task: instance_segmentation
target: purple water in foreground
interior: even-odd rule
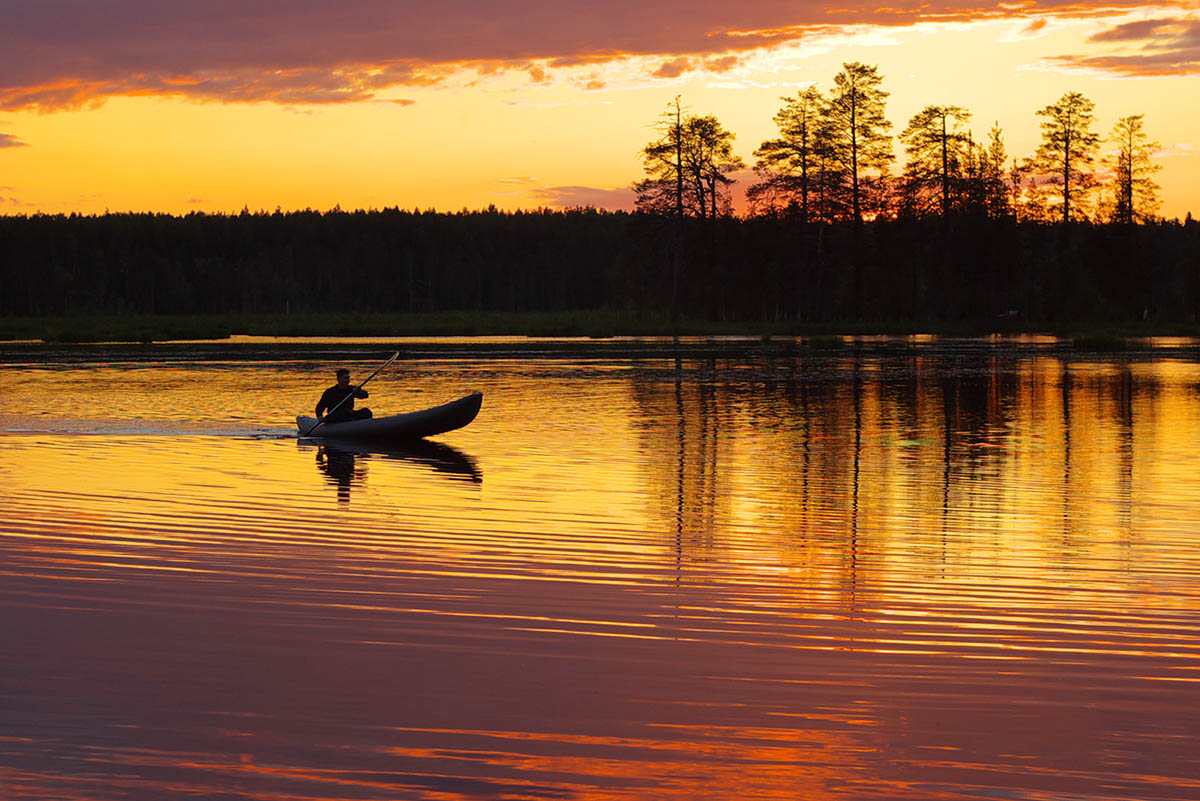
[[[325,448],[292,438],[291,417],[309,411],[334,362],[87,362],[0,366],[0,797],[7,799],[909,799],[1197,799],[1200,783],[1200,364],[1154,354],[1116,359],[1040,351],[749,355],[668,358],[495,356],[409,359],[370,385],[376,413],[423,408],[478,388],[486,394],[479,419],[430,450]]]

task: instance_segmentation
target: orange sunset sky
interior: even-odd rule
[[[1119,116],[1143,113],[1150,138],[1159,142],[1161,212],[1169,218],[1200,211],[1200,2],[1147,4],[1085,0],[897,0],[886,5],[850,0],[740,0],[736,2],[521,0],[482,3],[477,0],[208,0],[0,0],[0,213],[152,211],[170,212],[313,208],[431,208],[632,207],[631,183],[643,176],[637,152],[655,135],[652,125],[677,93],[695,113],[716,115],[736,136],[735,151],[752,164],[754,148],[777,132],[771,119],[786,96],[815,83],[826,90],[845,60],[879,65],[895,135],[926,104],[956,104],[970,109],[977,139],[998,121],[1011,157],[1031,154],[1040,137],[1036,111],[1074,90],[1096,102],[1096,132],[1106,136]],[[898,170],[904,149],[894,142]]]

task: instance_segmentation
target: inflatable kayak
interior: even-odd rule
[[[423,410],[389,416],[318,425],[316,418],[309,416],[297,416],[296,421],[301,437],[307,437],[380,442],[405,442],[436,435],[461,428],[472,422],[478,414],[482,401],[482,393],[474,392],[457,400],[438,406]]]

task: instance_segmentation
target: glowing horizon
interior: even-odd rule
[[[968,107],[977,140],[999,122],[1010,159],[1031,154],[1040,136],[1036,112],[1070,90],[1096,101],[1096,132],[1105,138],[1118,118],[1143,113],[1148,135],[1159,144],[1161,215],[1171,219],[1200,210],[1200,113],[1191,101],[1200,88],[1200,4],[1184,3],[901,4],[885,10],[848,4],[835,8],[770,0],[712,5],[558,2],[522,0],[497,19],[475,1],[448,7],[356,0],[332,12],[317,2],[248,8],[224,0],[161,5],[131,0],[100,8],[73,0],[20,2],[0,46],[0,214],[136,211],[160,212],[384,208],[631,208],[633,182],[643,177],[637,153],[655,135],[651,127],[675,94],[696,113],[716,115],[737,137],[734,150],[751,165],[757,144],[776,134],[772,118],[786,96],[812,84],[827,90],[843,61],[877,63],[889,93],[887,114],[896,136],[912,115],[930,103]]]

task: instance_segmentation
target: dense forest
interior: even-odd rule
[[[478,309],[527,310],[591,308],[608,301],[608,277],[625,228],[625,216],[590,212],[541,212],[506,214],[493,211],[451,214],[386,210],[208,215],[111,214],[100,216],[0,217],[0,311],[7,315],[292,313],[297,312],[417,312]]]
[[[899,176],[888,173],[894,154],[881,77],[875,67],[847,62],[826,95],[811,87],[788,98],[774,118],[780,134],[756,148],[755,181],[747,188],[748,210],[735,216],[730,176],[748,166],[732,152],[733,135],[715,117],[692,114],[677,97],[658,122],[657,137],[640,152],[647,177],[636,184],[637,210],[631,213],[590,209],[445,213],[397,210],[166,215],[156,214],[0,216],[0,313],[7,317],[114,315],[262,315],[619,310],[670,319],[812,323],[962,323],[983,330],[1002,320],[1024,327],[1072,322],[1195,322],[1200,311],[1200,224],[1157,217],[1156,165],[1142,115],[1120,117],[1101,153],[1091,101],[1072,91],[1039,111],[1043,140],[1034,155],[1009,161],[998,124],[978,143],[966,125],[972,114],[959,106],[931,105],[916,113],[899,136],[908,157]]]
[[[1030,323],[1074,321],[1192,320],[1200,311],[1200,223],[1184,222],[1059,224],[971,215],[804,223],[787,214],[703,219],[589,210],[521,212],[411,212],[393,209],[377,211],[162,215],[140,214],[0,217],[0,312],[7,316],[114,314],[288,314],[320,312],[557,311],[614,308],[716,320],[794,320],[802,322],[909,320],[986,321],[1013,317]]]

